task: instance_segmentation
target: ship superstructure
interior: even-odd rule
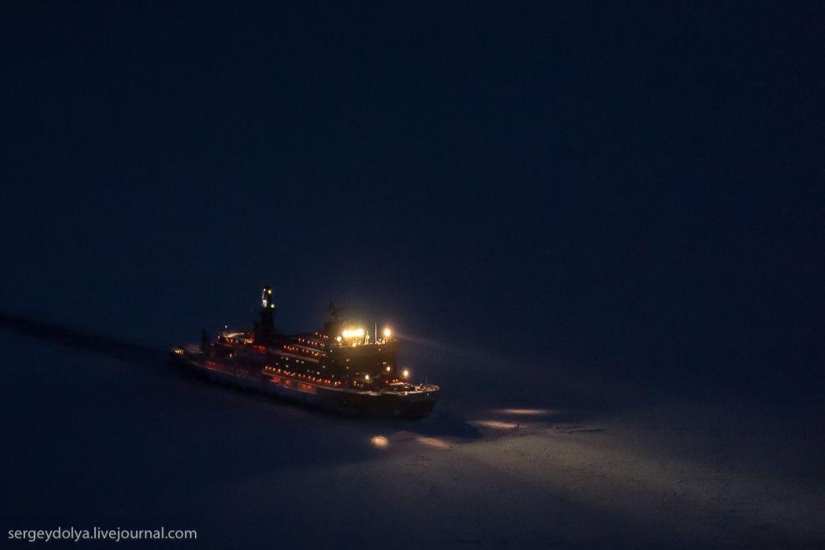
[[[400,345],[391,328],[385,327],[378,337],[376,324],[372,336],[364,326],[348,323],[340,317],[340,310],[330,303],[330,318],[320,331],[292,334],[285,334],[276,330],[274,324],[275,305],[271,287],[267,286],[262,289],[259,319],[251,331],[224,331],[219,333],[213,343],[203,331],[200,344],[173,348],[170,352],[178,361],[213,380],[286,399],[351,414],[411,417],[416,418],[427,416],[435,405],[440,390],[436,385],[411,383],[409,369],[399,369],[396,357]]]

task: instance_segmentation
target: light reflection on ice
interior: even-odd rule
[[[450,445],[445,441],[441,439],[432,437],[419,436],[416,440],[420,443],[427,446],[439,449],[449,449]]]
[[[389,443],[388,439],[383,436],[373,436],[370,442],[373,447],[381,449],[388,447]]]
[[[498,420],[474,420],[469,423],[476,426],[489,428],[500,429],[514,429],[518,427],[518,424],[510,422],[506,422]]]

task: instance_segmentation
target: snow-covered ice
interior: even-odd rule
[[[80,342],[76,346],[6,330],[0,332],[4,492],[1,515],[4,529],[66,527],[179,528],[199,530],[199,542],[180,546],[210,548],[811,548],[825,546],[822,420],[815,407],[784,415],[774,410],[754,410],[745,403],[666,397],[647,392],[629,400],[556,373],[550,365],[528,385],[502,381],[475,356],[462,365],[461,349],[442,353],[452,371],[438,367],[438,355],[423,344],[408,343],[410,355],[436,377],[440,371],[444,394],[433,416],[421,422],[353,419],[315,412],[206,383],[183,375],[167,360],[161,347]],[[466,377],[473,368],[479,369],[477,378]]]

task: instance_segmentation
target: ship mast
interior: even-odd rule
[[[259,312],[260,320],[256,328],[256,339],[274,334],[274,313],[275,305],[272,299],[272,287],[268,285],[263,287],[261,298],[261,306]]]

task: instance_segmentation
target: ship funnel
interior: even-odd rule
[[[205,329],[202,329],[201,334],[201,338],[200,351],[205,354],[208,354],[210,349],[211,343],[210,337],[208,333]]]

